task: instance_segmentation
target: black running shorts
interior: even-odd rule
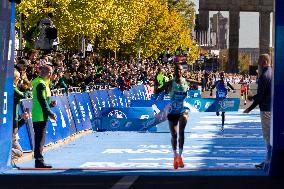
[[[178,114],[168,114],[167,117],[169,121],[174,122],[178,122],[178,121],[180,117],[181,115],[182,117],[182,113]]]

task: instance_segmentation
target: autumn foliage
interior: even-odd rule
[[[170,6],[168,1],[162,0],[70,0],[24,0],[17,7],[18,19],[21,12],[24,16],[23,24],[24,26],[24,32],[27,32],[33,27],[43,18],[47,16],[47,13],[53,13],[53,22],[58,31],[60,46],[63,49],[76,49],[77,45],[77,35],[84,35],[89,42],[97,45],[102,49],[108,49],[112,51],[121,52],[136,57],[138,48],[138,39],[141,35],[141,54],[142,58],[151,57],[156,57],[168,47],[173,51],[181,44],[184,48],[189,46],[191,50],[189,59],[194,60],[198,54],[197,47],[193,42],[191,38],[191,29],[193,25],[194,9],[190,7],[186,9],[186,16],[180,13],[185,12],[178,7]],[[19,26],[19,18],[17,24]]]

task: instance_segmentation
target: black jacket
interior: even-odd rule
[[[270,67],[268,67],[263,69],[263,73],[260,76],[258,80],[258,84],[257,93],[253,98],[254,102],[252,104],[249,108],[250,110],[254,109],[257,105],[259,105],[260,111],[271,111],[271,92],[272,72],[272,68]]]

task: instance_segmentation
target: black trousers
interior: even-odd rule
[[[35,160],[43,161],[44,160],[42,152],[43,152],[43,148],[45,143],[46,133],[47,125],[47,121],[42,121],[38,122],[33,122],[34,134],[35,132],[34,140],[35,138],[34,147],[34,156]]]

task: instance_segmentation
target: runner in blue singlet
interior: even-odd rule
[[[233,90],[235,90],[232,85],[228,82],[225,82],[225,77],[224,72],[220,72],[220,80],[216,81],[214,85],[212,86],[210,90],[211,92],[210,91],[210,96],[212,96],[212,91],[216,86],[216,98],[219,99],[227,98],[228,90],[230,87]],[[222,112],[222,124],[221,131],[225,130],[224,129],[225,113],[226,112]],[[216,115],[219,116],[219,112],[216,112]]]
[[[189,87],[189,83],[195,83],[201,85],[198,81],[191,80],[187,80],[182,76],[183,68],[180,64],[175,64],[175,75],[174,79],[173,79],[168,82],[164,84],[164,86],[156,91],[158,93],[162,91],[168,91],[170,94],[170,107],[168,115],[169,127],[171,134],[171,142],[174,155],[174,161],[173,165],[175,170],[179,167],[185,167],[181,156],[183,151],[184,139],[184,131],[187,123],[189,110],[184,104],[184,101],[187,96],[187,92]],[[179,136],[178,140],[179,144],[179,152],[177,152],[177,129],[179,132]],[[179,123],[179,129],[176,128]]]

